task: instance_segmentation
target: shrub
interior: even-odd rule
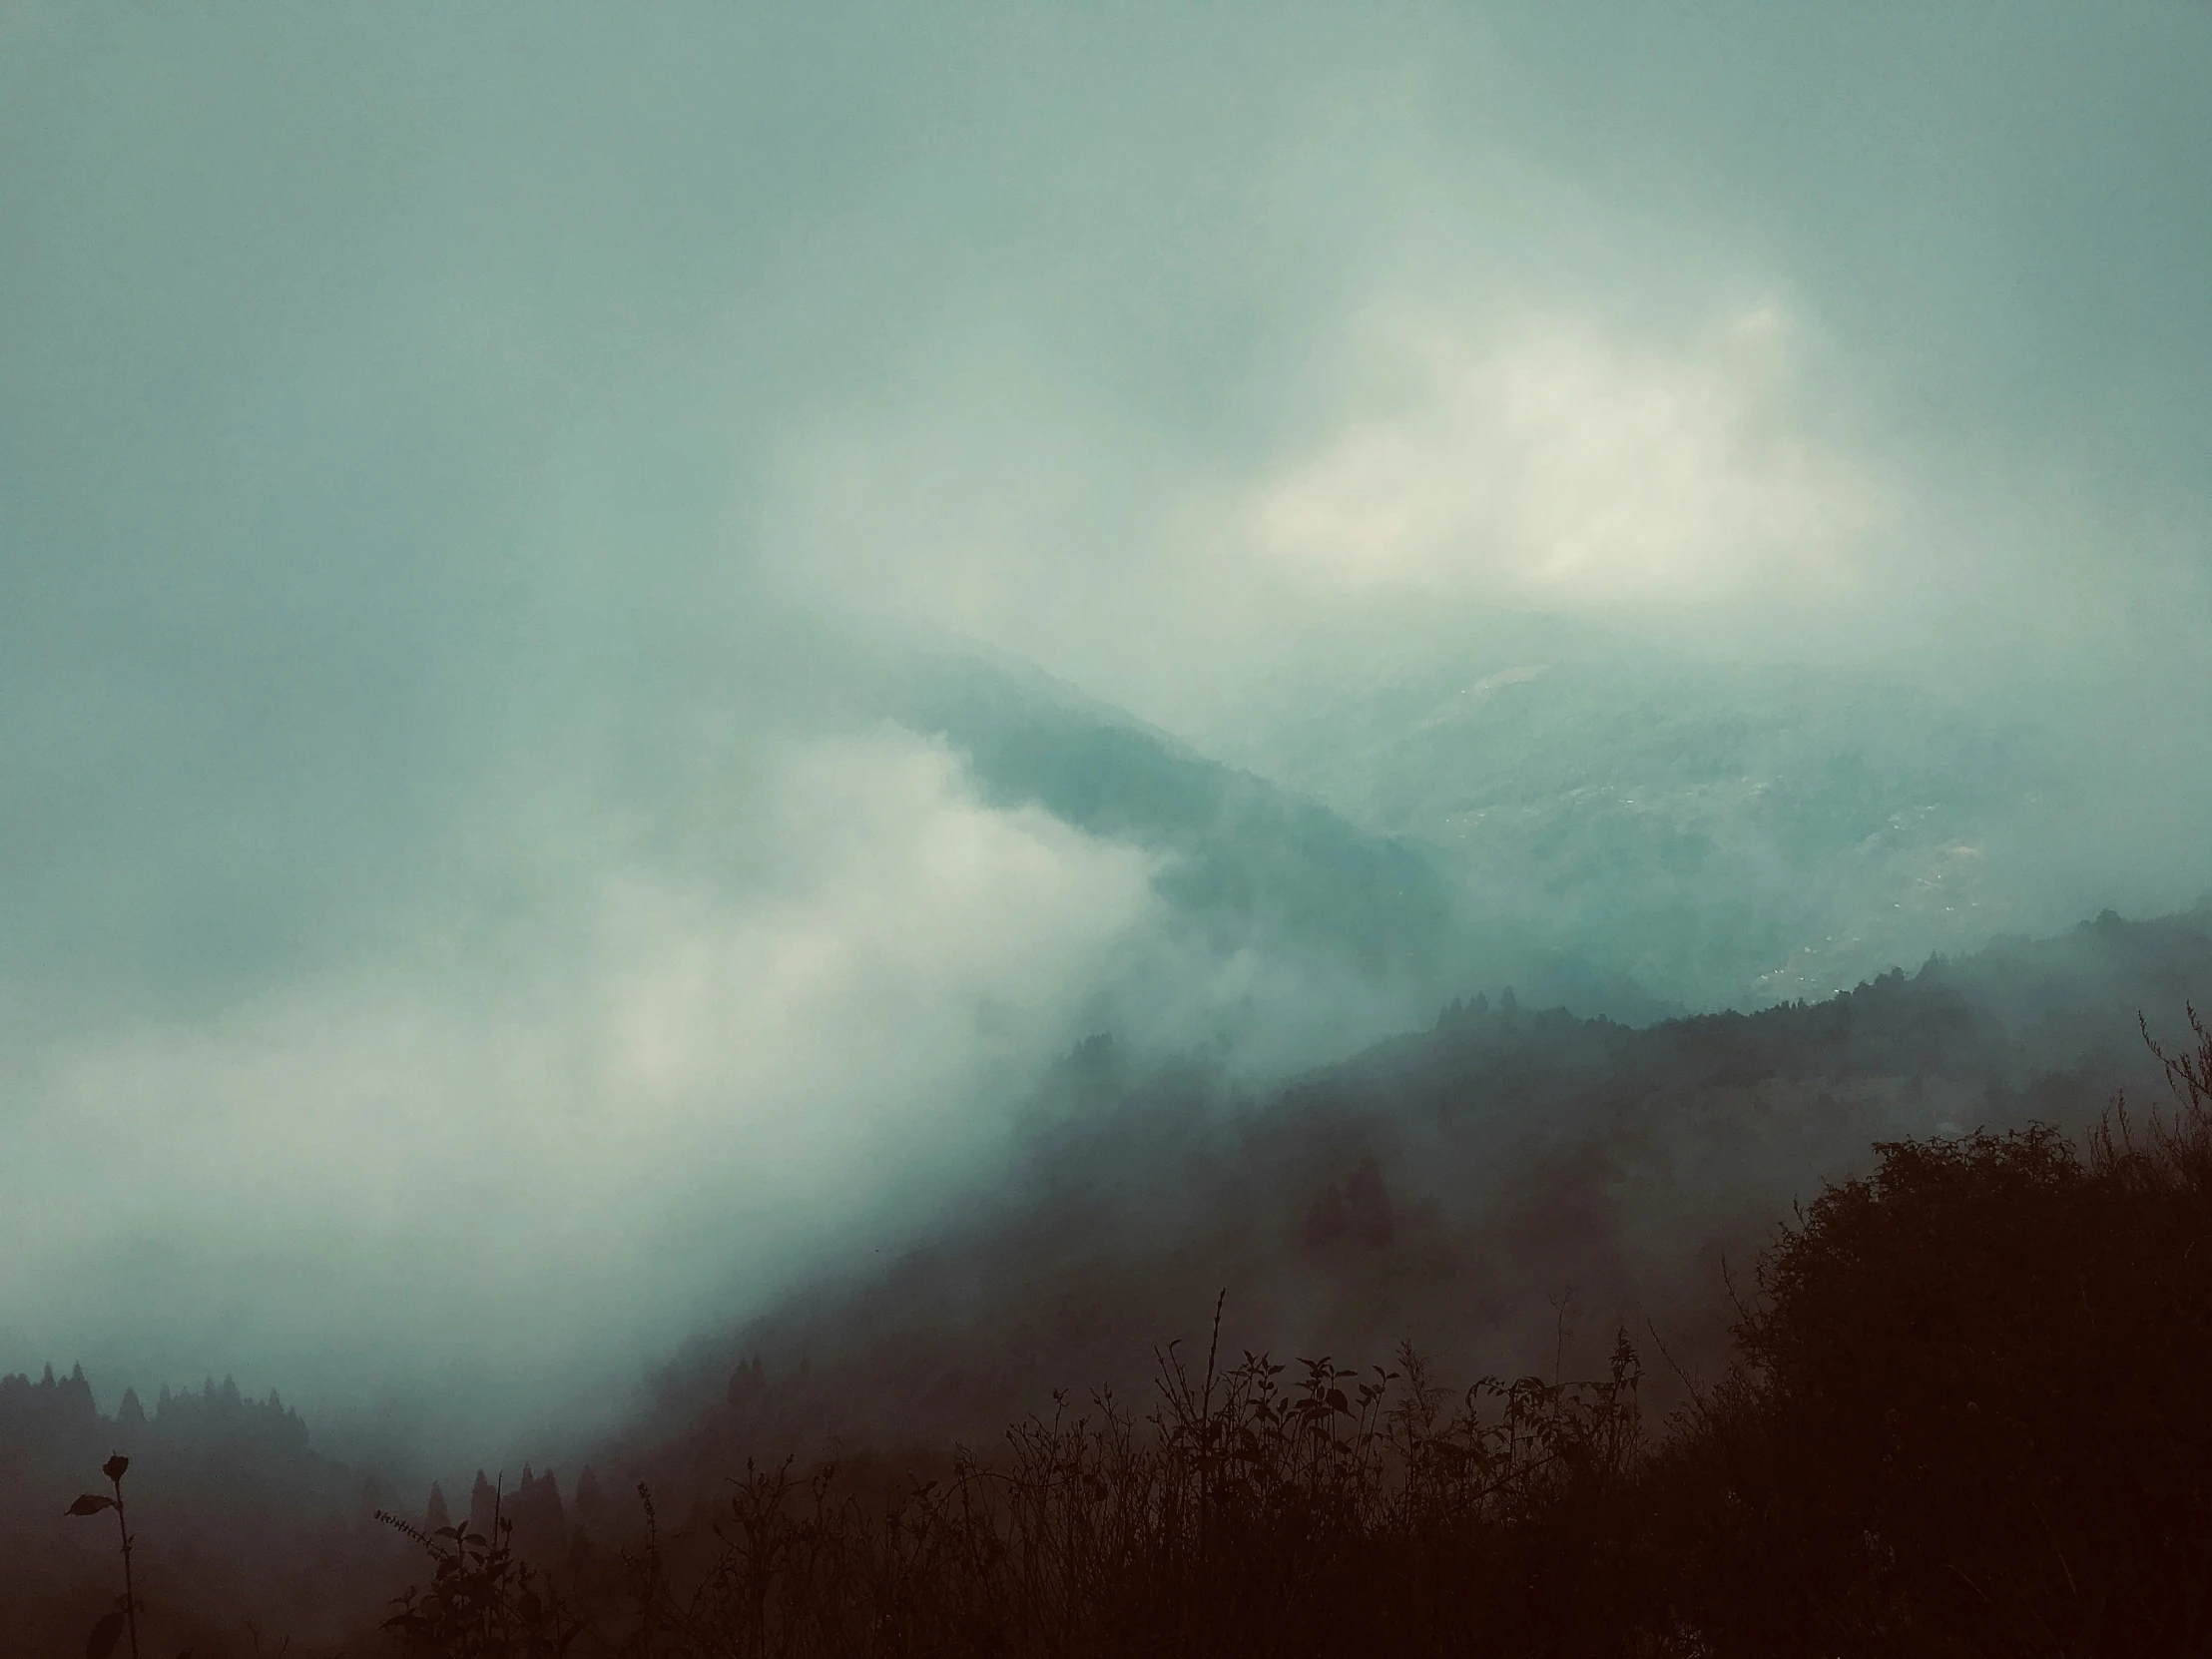
[[[1160,1356],[1156,1405],[1142,1421],[1108,1395],[1072,1416],[1067,1401],[1011,1430],[1001,1459],[958,1456],[950,1480],[923,1484],[871,1510],[828,1468],[800,1482],[787,1466],[747,1469],[716,1528],[719,1550],[704,1577],[684,1595],[672,1592],[656,1538],[636,1565],[640,1634],[655,1632],[655,1652],[709,1655],[1459,1652],[1476,1630],[1519,1648],[1534,1634],[1617,1629],[1629,1542],[1620,1523],[1642,1451],[1635,1355],[1623,1342],[1604,1382],[1580,1385],[1486,1379],[1454,1396],[1435,1385],[1418,1356],[1401,1348],[1398,1368],[1357,1376],[1324,1359],[1287,1367],[1258,1354],[1196,1372],[1172,1349]]]
[[[381,1509],[374,1518],[418,1543],[435,1562],[429,1584],[407,1590],[381,1628],[405,1651],[451,1659],[559,1659],[584,1628],[532,1565],[517,1558],[512,1547],[513,1522],[503,1511],[503,1488],[495,1497],[488,1533],[450,1524],[429,1533]]]
[[[2212,1372],[2212,1040],[2191,1010],[2198,1050],[2168,1063],[2176,1100],[2136,1135],[2120,1101],[2082,1149],[2048,1129],[1880,1146],[1876,1173],[1825,1191],[1763,1264],[1763,1301],[1738,1328],[1743,1368],[1710,1398],[1665,1461],[1686,1558],[1676,1574],[1696,1624],[1743,1652],[2050,1654],[2200,1652],[2212,1646],[2212,1422],[2203,1409],[2202,1379]]]

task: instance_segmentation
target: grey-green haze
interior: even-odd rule
[[[2201,6],[307,7],[101,8],[8,1],[0,37],[0,1370],[75,1359],[121,1384],[225,1371],[331,1409],[440,1385],[471,1410],[583,1409],[688,1332],[907,1232],[990,1174],[1007,1119],[1047,1058],[1095,1028],[1269,1068],[1331,1055],[1508,977],[1622,1013],[1808,995],[1998,932],[2186,903],[2212,882],[2211,140],[2212,18]]]

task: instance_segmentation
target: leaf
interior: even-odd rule
[[[103,1475],[113,1481],[120,1481],[129,1466],[129,1458],[122,1454],[113,1454],[102,1467]]]
[[[75,1500],[64,1513],[71,1516],[89,1516],[115,1506],[115,1499],[104,1495],[84,1492]]]
[[[104,1615],[94,1626],[87,1638],[85,1648],[86,1659],[107,1659],[123,1630],[126,1617],[124,1611],[118,1610]]]

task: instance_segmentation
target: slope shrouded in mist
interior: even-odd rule
[[[1177,1133],[1480,994],[1645,1027],[1676,1013],[1782,1004],[2100,912],[2175,913],[2212,886],[2212,648],[2207,648],[2212,243],[2195,186],[2212,26],[2200,7],[2026,5],[1992,15],[1701,4],[1662,20],[1585,6],[1332,6],[306,9],[116,16],[34,0],[0,11],[0,1374],[69,1362],[140,1386],[225,1374],[298,1403],[344,1456],[433,1457],[547,1423],[606,1425],[666,1357],[933,1237],[1035,1174],[1023,1137],[1042,1077],[1090,1037],[1145,1076],[1205,1076]]]
[[[105,1538],[54,1519],[109,1451],[129,1454],[141,1584],[167,1632],[216,1646],[249,1622],[340,1644],[422,1571],[421,1556],[373,1513],[485,1527],[494,1500],[507,1503],[518,1549],[569,1593],[621,1604],[619,1547],[644,1547],[634,1482],[649,1481],[673,1562],[764,1535],[728,1523],[788,1455],[840,1454],[866,1514],[883,1515],[964,1441],[1003,1479],[1007,1424],[1099,1419],[1101,1397],[1051,1391],[1102,1387],[1141,1412],[1163,1341],[1197,1364],[1221,1293],[1225,1363],[1245,1346],[1357,1365],[1410,1339],[1438,1377],[1601,1375],[1617,1330],[1643,1351],[1646,1420],[1680,1397],[1685,1379],[1718,1380],[1747,1291],[1786,1219],[1877,1164],[1870,1138],[1943,1165],[2030,1121],[2081,1129],[2125,1086],[2135,1115],[2105,1120],[2122,1142],[2154,1148],[2165,1080],[2129,1022],[2139,1008],[2170,1038],[2189,988],[2212,974],[2212,909],[2146,921],[2106,914],[2049,939],[2014,939],[1816,1002],[1628,1027],[1501,999],[1449,1004],[1429,1028],[1259,1087],[1201,1061],[1157,1062],[1101,1035],[1075,1046],[1025,1102],[998,1190],[903,1246],[812,1276],[740,1328],[703,1339],[662,1373],[650,1402],[614,1434],[540,1433],[503,1467],[466,1453],[351,1468],[328,1456],[326,1425],[225,1381],[125,1393],[99,1371],[0,1377],[0,1556],[29,1570],[0,1580],[0,1652],[41,1653],[72,1645],[112,1563]],[[1937,1295],[1956,1262],[1986,1248],[2001,1291],[2024,1251],[2016,1210],[1942,1209],[1960,1231],[1952,1251],[1915,1251]],[[1919,1340],[1906,1355],[1851,1346],[1854,1361],[1894,1372],[1932,1365],[1939,1428],[1963,1408],[1949,1351]],[[2049,1339],[2052,1309],[1983,1285],[1969,1306],[1974,1329]],[[2079,1299],[2092,1341],[2080,1358],[2110,1384],[2112,1300]],[[1858,1256],[1843,1257],[1840,1289],[1908,1327],[1920,1308],[1872,1297]],[[2050,1401],[2045,1379],[1982,1370],[1976,1384]],[[848,1579],[770,1572],[784,1595],[840,1594]],[[2040,1261],[2063,1279],[2084,1269],[2063,1238]],[[1716,1586],[1722,1608],[1758,1606],[1729,1570]],[[2089,1484],[2128,1511],[2129,1489],[2109,1476]],[[1793,1514],[1822,1513],[1822,1492],[1801,1492]],[[2121,1252],[2112,1266],[2139,1281],[2147,1265]],[[2167,1307],[2169,1338],[2199,1340]]]
[[[1504,1000],[1450,1004],[1430,1026],[1263,1091],[1242,1089],[1203,1066],[1155,1066],[1100,1037],[1071,1053],[1032,1102],[1016,1179],[971,1217],[860,1273],[812,1285],[669,1375],[662,1416],[691,1414],[694,1434],[731,1448],[988,1436],[1059,1386],[1111,1384],[1127,1398],[1142,1394],[1155,1342],[1197,1338],[1218,1293],[1228,1293],[1230,1342],[1283,1355],[1382,1355],[1403,1338],[1459,1373],[1593,1375],[1621,1329],[1709,1381],[1720,1372],[1732,1319],[1728,1276],[1743,1288],[1784,1217],[1871,1163],[1870,1144],[2052,1124],[2079,1134],[2124,1090],[2140,1119],[2167,1097],[2134,1023],[2140,1011],[2158,1034],[2186,1030],[2184,1002],[2212,971],[2212,908],[2147,922],[2106,915],[2048,939],[2012,939],[1815,1001],[1631,1028]],[[662,1453],[659,1468],[673,1482],[728,1459]]]

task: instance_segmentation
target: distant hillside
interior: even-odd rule
[[[1367,831],[1408,839],[1497,907],[1499,924],[1524,927],[1692,1006],[1742,1006],[1829,993],[1898,960],[1975,946],[1999,930],[2056,926],[2091,898],[2056,890],[2063,849],[2080,831],[2070,800],[2081,789],[2053,770],[2052,756],[2095,747],[2090,731],[2061,744],[2047,729],[2050,711],[1991,704],[1847,669],[1708,662],[1570,621],[1460,606],[1326,640],[1200,738],[1214,752],[1324,802]]]
[[[1224,956],[1247,950],[1296,971],[1343,974],[1418,1008],[1470,986],[1517,985],[1540,1001],[1640,1024],[1677,1010],[1621,972],[1604,970],[1515,921],[1415,839],[1358,828],[1319,801],[1208,758],[1182,742],[1021,662],[963,641],[946,641],[936,650],[886,649],[877,665],[878,708],[917,731],[942,737],[968,758],[985,797],[1001,807],[1033,803],[1086,832],[1143,845],[1168,856],[1158,890],[1207,948]]]

